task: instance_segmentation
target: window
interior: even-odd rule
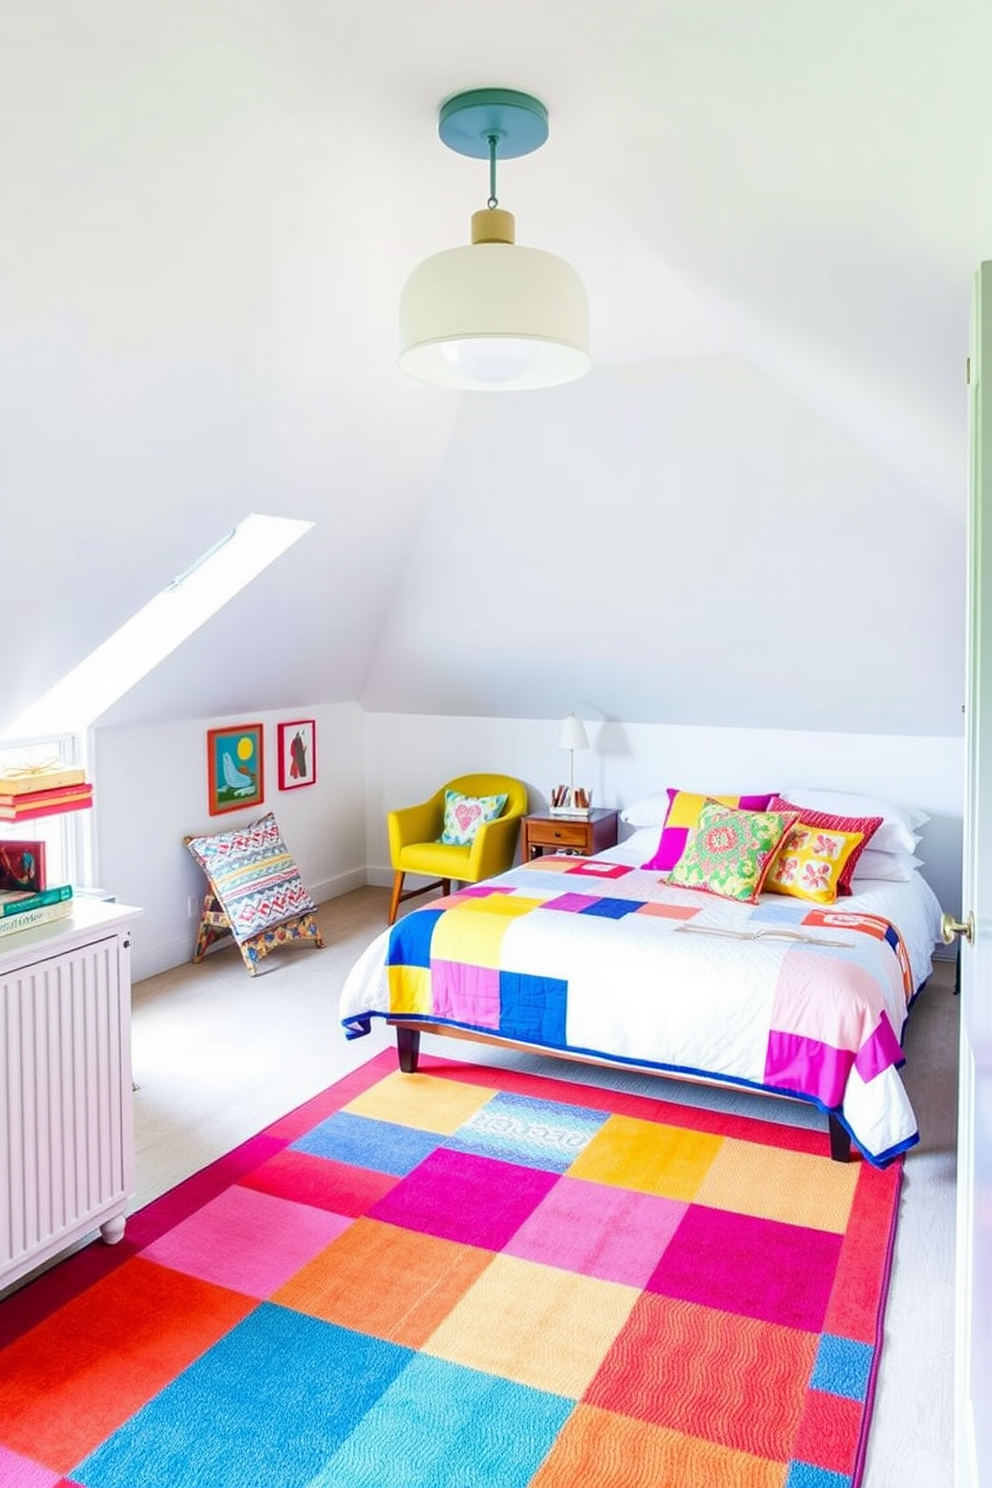
[[[0,820],[0,839],[7,841],[41,840],[45,845],[46,871],[47,882],[51,885],[69,883],[80,885],[88,882],[90,875],[89,866],[92,860],[91,831],[91,811],[87,809],[14,822]],[[0,746],[0,776],[6,771],[46,763],[85,766],[81,739],[73,734],[56,737]]]

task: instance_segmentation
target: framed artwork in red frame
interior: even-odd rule
[[[207,734],[208,780],[208,811],[214,815],[260,805],[264,799],[264,770],[263,727],[261,722],[210,729]]]
[[[281,791],[315,784],[316,779],[316,735],[315,720],[309,719],[279,723],[278,728],[278,786]]]
[[[21,891],[38,892],[46,888],[45,842],[41,840],[0,839],[0,891]]]

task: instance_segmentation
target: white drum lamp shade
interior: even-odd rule
[[[547,138],[547,111],[538,99],[511,90],[483,89],[452,96],[441,108],[438,128],[442,141],[456,152],[490,160],[489,206],[472,214],[471,244],[439,252],[417,265],[405,283],[399,306],[400,368],[413,377],[452,388],[492,391],[526,390],[563,384],[583,375],[590,367],[588,302],[580,276],[566,260],[546,251],[516,245],[513,214],[499,207],[495,183],[497,151],[505,157],[524,154],[540,147]]]
[[[589,369],[587,297],[580,277],[567,261],[542,250],[501,243],[478,243],[442,251],[422,262],[408,278],[400,300],[400,368],[416,377],[458,389],[521,390],[566,383],[584,374]]]

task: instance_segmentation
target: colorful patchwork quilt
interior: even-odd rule
[[[607,859],[544,857],[410,912],[373,943],[352,970],[342,991],[341,1018],[348,1038],[369,1032],[372,1016],[426,1020],[542,1047],[695,1075],[802,1098],[837,1116],[868,1159],[881,1166],[918,1141],[917,1123],[898,1071],[904,1061],[900,1040],[914,989],[909,957],[898,929],[882,916],[771,895],[756,904],[741,904],[665,884],[656,873]]]

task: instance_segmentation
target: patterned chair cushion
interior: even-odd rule
[[[220,834],[190,838],[186,846],[202,868],[239,944],[271,927],[315,910],[316,906],[303,885],[298,869],[282,838],[274,815],[269,813],[245,827]]]
[[[444,844],[454,846],[470,846],[482,824],[497,819],[506,804],[507,797],[505,793],[481,797],[473,797],[451,790],[445,790],[443,831],[439,841]]]

